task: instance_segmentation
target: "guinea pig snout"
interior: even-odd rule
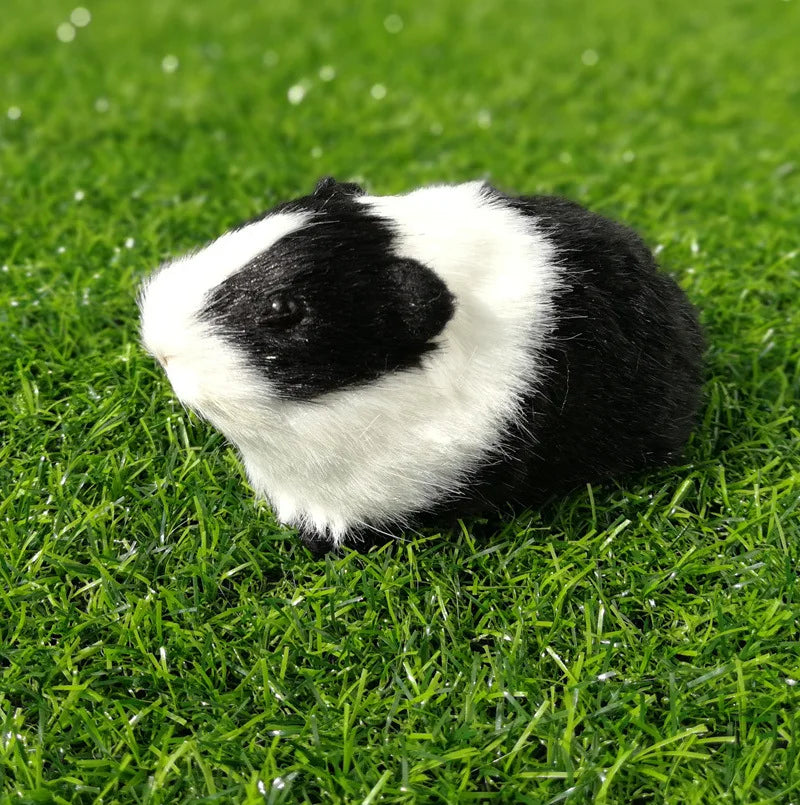
[[[156,355],[163,368],[177,397],[187,405],[195,404],[200,401],[201,393],[199,373],[183,362],[175,359],[174,355],[161,356]]]

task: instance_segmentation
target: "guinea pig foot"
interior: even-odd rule
[[[300,529],[298,532],[298,536],[301,542],[308,550],[311,554],[314,560],[322,559],[325,555],[335,549],[336,546],[328,539],[321,537],[317,532],[312,530]]]

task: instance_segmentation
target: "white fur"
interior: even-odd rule
[[[139,298],[141,313],[141,335],[144,347],[163,364],[176,394],[182,402],[213,422],[216,417],[249,417],[255,404],[254,391],[269,394],[264,381],[230,345],[211,332],[207,324],[197,317],[208,292],[286,235],[306,224],[308,216],[301,213],[278,213],[223,235],[206,247],[165,264],[144,283]]]
[[[436,341],[440,348],[427,355],[422,369],[392,373],[369,385],[334,392],[308,404],[267,397],[269,383],[255,376],[235,350],[193,325],[190,308],[206,290],[246,262],[256,245],[251,228],[263,224],[265,244],[279,230],[291,231],[303,222],[280,214],[245,229],[227,234],[202,252],[161,269],[146,288],[142,298],[143,335],[146,346],[155,353],[185,355],[185,372],[208,374],[194,379],[201,392],[184,378],[178,379],[190,387],[185,399],[171,372],[176,393],[220,429],[239,449],[254,490],[269,499],[282,523],[312,527],[338,545],[349,528],[366,523],[379,528],[405,520],[410,513],[429,507],[444,494],[458,490],[468,474],[498,448],[504,429],[515,416],[521,395],[537,380],[537,354],[552,326],[551,299],[559,281],[553,247],[531,220],[486,192],[481,182],[460,185],[427,187],[402,196],[362,197],[358,201],[394,224],[397,255],[419,261],[438,273],[456,298],[456,312]],[[164,296],[187,294],[179,319]],[[224,275],[202,267],[211,252],[226,267]],[[202,294],[194,286],[195,275],[201,276]]]

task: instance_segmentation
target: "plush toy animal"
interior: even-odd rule
[[[165,370],[179,400],[219,429],[238,449],[255,493],[267,497],[280,521],[298,529],[305,542],[316,548],[358,543],[369,536],[394,536],[423,519],[535,504],[555,492],[678,460],[695,421],[700,395],[704,342],[694,309],[674,281],[658,271],[651,252],[632,230],[558,197],[511,197],[482,182],[427,187],[397,196],[367,196],[360,187],[325,178],[310,195],[283,204],[192,253],[162,265],[141,287],[141,339]]]

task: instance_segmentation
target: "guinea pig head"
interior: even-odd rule
[[[443,281],[426,265],[394,254],[392,225],[358,202],[359,187],[322,179],[313,194],[285,204],[217,239],[201,250],[163,265],[143,286],[140,301],[143,344],[165,368],[178,398],[226,432],[281,400],[310,400],[330,392],[377,381],[384,374],[418,369],[454,311],[454,298]]]

